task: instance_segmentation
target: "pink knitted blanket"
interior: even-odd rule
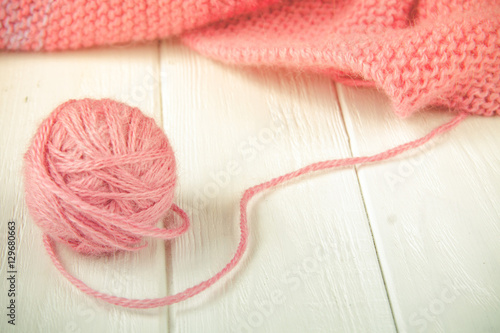
[[[259,66],[286,67],[302,71],[306,70],[325,74],[342,83],[358,85],[371,85],[383,90],[390,98],[398,115],[407,116],[418,110],[431,106],[439,106],[478,115],[500,115],[500,2],[496,0],[315,0],[294,1],[264,0],[16,0],[2,2],[0,10],[0,48],[10,50],[62,50],[159,39],[179,35],[183,42],[204,55],[229,63]]]

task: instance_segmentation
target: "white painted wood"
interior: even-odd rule
[[[162,98],[164,128],[175,150],[179,176],[176,201],[193,218],[189,233],[172,243],[169,291],[175,293],[209,278],[224,266],[232,256],[239,238],[238,203],[245,188],[316,161],[350,156],[349,147],[334,89],[328,79],[304,74],[277,73],[229,67],[204,58],[174,42],[164,42],[161,49]],[[377,259],[355,172],[351,168],[306,177],[259,196],[250,206],[250,247],[243,261],[231,276],[194,298],[170,307],[170,331],[175,332],[394,332],[395,328]]]
[[[22,157],[37,126],[59,104],[69,99],[88,97],[100,98],[105,97],[114,98],[138,107],[161,123],[158,69],[158,44],[141,47],[40,54],[30,53],[21,54],[9,53],[0,53],[0,236],[0,275],[2,282],[0,301],[1,309],[0,332],[167,332],[167,312],[165,308],[137,311],[113,306],[93,299],[74,288],[53,266],[42,245],[42,233],[30,218],[24,202],[22,167]],[[63,260],[68,270],[96,289],[127,297],[141,298],[162,296],[166,294],[165,254],[163,243],[153,241],[147,249],[133,254],[123,254],[108,258],[87,258],[60,247]],[[5,288],[6,270],[6,240],[8,219],[16,222],[18,239],[17,252],[17,319],[15,329],[6,323],[7,293]]]
[[[500,326],[500,186],[500,118],[471,117],[451,132],[444,135],[422,149],[393,160],[375,165],[361,167],[358,173],[362,190],[399,332],[500,332]],[[340,100],[354,156],[372,154],[421,136],[450,118],[450,114],[434,111],[419,114],[406,119],[399,119],[392,113],[388,98],[373,89],[356,89],[338,85]]]
[[[138,331],[213,332],[387,332],[396,331],[366,214],[370,221],[399,332],[495,332],[500,330],[500,244],[500,211],[498,207],[500,196],[500,120],[496,118],[472,118],[423,149],[388,162],[359,168],[357,175],[351,168],[306,177],[259,196],[250,207],[251,238],[249,251],[235,273],[195,298],[167,308],[135,311],[110,306],[81,294],[57,273],[42,248],[41,235],[25,208],[22,181],[22,157],[38,124],[52,109],[69,98],[111,97],[139,107],[162,123],[176,152],[179,174],[177,201],[193,219],[190,233],[167,245],[166,260],[163,242],[153,242],[146,251],[107,259],[84,258],[61,248],[63,260],[70,271],[99,290],[130,297],[154,297],[177,292],[215,274],[231,258],[238,239],[238,202],[243,189],[318,160],[352,156],[372,154],[420,136],[450,117],[446,114],[426,113],[402,120],[395,118],[385,97],[374,90],[338,87],[343,116],[334,90],[328,80],[314,76],[228,67],[201,57],[172,41],[163,43],[159,60],[157,44],[142,47],[45,54],[0,54],[0,276],[6,286],[6,221],[16,220],[18,237],[17,332],[134,332]],[[0,332],[13,332],[1,310]],[[1,287],[0,306],[6,308],[6,289]]]

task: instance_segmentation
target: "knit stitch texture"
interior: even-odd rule
[[[500,3],[496,0],[305,0],[301,1],[255,0],[195,0],[179,1],[129,0],[85,1],[17,0],[3,3],[0,12],[0,48],[11,50],[62,50],[159,39],[179,35],[183,42],[204,55],[229,63],[243,65],[284,67],[302,71],[306,70],[331,76],[335,80],[346,84],[374,86],[384,91],[391,99],[395,112],[403,117],[425,108],[437,106],[478,115],[489,116],[500,114]]]

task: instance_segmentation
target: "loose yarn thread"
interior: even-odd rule
[[[137,109],[109,99],[101,100],[82,99],[69,101],[59,106],[40,126],[25,156],[26,199],[31,215],[44,232],[44,245],[54,265],[73,285],[86,294],[115,305],[131,308],[153,308],[180,302],[201,293],[235,268],[245,253],[249,237],[247,206],[255,195],[295,178],[318,171],[383,161],[424,144],[436,136],[452,129],[467,117],[467,113],[460,113],[446,123],[437,127],[423,137],[371,156],[346,158],[317,162],[247,189],[240,200],[240,236],[239,243],[232,258],[223,269],[209,279],[174,295],[151,299],[130,299],[102,293],[91,288],[66,270],[56,254],[56,242],[64,243],[82,254],[99,255],[113,253],[117,251],[138,251],[148,243],[141,244],[143,237],[171,239],[185,233],[189,226],[189,218],[183,210],[172,203],[176,179],[174,154],[166,136],[151,118],[145,116]],[[183,220],[180,227],[173,229],[160,229],[154,225],[171,210]]]

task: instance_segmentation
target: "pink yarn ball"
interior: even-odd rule
[[[169,231],[154,227],[171,210],[176,180],[176,165],[173,151],[166,136],[153,119],[142,114],[139,109],[108,99],[98,100],[85,99],[69,101],[61,105],[48,116],[39,127],[25,156],[25,178],[26,200],[31,216],[44,233],[57,241],[68,245],[80,253],[97,255],[112,253],[119,250],[137,250],[147,245],[142,243],[144,235],[169,238]]]

